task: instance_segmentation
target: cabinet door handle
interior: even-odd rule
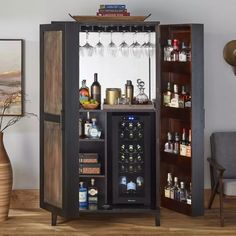
[[[61,129],[62,131],[64,127],[63,126],[64,121],[63,118],[63,111],[61,110],[59,121],[59,125]]]

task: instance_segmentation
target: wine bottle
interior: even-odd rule
[[[101,107],[101,86],[99,82],[98,81],[98,74],[96,73],[94,73],[94,81],[91,86],[91,99],[97,101],[99,104],[98,109],[102,108]]]

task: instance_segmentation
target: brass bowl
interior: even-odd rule
[[[86,104],[81,104],[84,109],[96,109],[99,105],[99,103],[90,103]]]

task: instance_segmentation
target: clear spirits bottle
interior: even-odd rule
[[[172,175],[173,174],[169,173],[167,175],[167,183],[164,189],[164,195],[166,198],[170,198],[170,193],[172,186]]]
[[[174,149],[174,145],[172,140],[172,136],[171,132],[168,132],[167,135],[167,142],[165,144],[164,148],[164,152],[166,152],[173,153]]]
[[[186,156],[186,133],[185,128],[183,128],[182,135],[182,139],[180,143],[180,155],[182,156]]]
[[[181,89],[181,93],[179,97],[179,108],[184,108],[185,106],[185,102],[187,98],[187,94],[185,90],[185,86],[182,86]]]
[[[171,61],[171,53],[173,50],[172,41],[173,40],[169,39],[167,40],[167,44],[164,48],[164,61]]]
[[[101,134],[101,132],[98,128],[96,124],[96,120],[97,122],[96,118],[92,118],[92,124],[88,131],[89,137],[92,138],[96,138],[96,139],[100,138]]]
[[[172,199],[179,200],[179,194],[177,193],[179,193],[178,178],[176,177],[174,177],[174,184],[171,189],[170,198]]]
[[[82,210],[86,210],[87,208],[88,203],[87,200],[87,189],[84,185],[84,182],[80,182],[79,193],[79,209]]]
[[[191,183],[190,181],[189,190],[187,193],[187,204],[191,205],[192,203],[192,188]]]
[[[186,47],[184,42],[182,42],[181,47],[181,49],[179,53],[179,61],[182,62],[186,62],[187,60],[187,47]]]
[[[176,132],[175,133],[174,147],[173,152],[175,154],[179,154],[179,144],[180,146],[179,140],[180,142],[179,134],[180,133]]]
[[[95,185],[95,180],[93,177],[91,180],[91,184],[88,189],[88,202],[89,210],[97,210],[98,208],[98,189]]]
[[[173,42],[173,50],[171,52],[171,61],[179,61],[179,41],[176,39],[174,39]]]
[[[174,93],[172,93],[172,99],[171,97],[170,107],[180,108],[179,107],[179,98],[178,89],[178,85],[176,84],[174,84]]]
[[[170,106],[172,92],[171,94],[171,84],[169,81],[167,84],[167,89],[163,94],[163,105],[168,107],[169,106]]]
[[[91,128],[92,124],[91,120],[90,119],[90,114],[91,113],[87,112],[87,118],[84,123],[84,135],[85,137],[89,137],[89,132],[87,131]]]
[[[184,182],[180,182],[180,188],[179,192],[180,196],[179,197],[181,202],[186,202],[186,191],[185,187]]]

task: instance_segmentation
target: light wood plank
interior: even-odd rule
[[[50,235],[76,235],[81,236],[98,235],[102,236],[127,235],[138,235],[142,236],[147,235],[161,235],[166,236],[173,235],[177,236],[190,235],[212,235],[216,236],[235,235],[236,229],[236,210],[227,210],[226,214],[225,227],[223,228],[219,226],[218,211],[214,209],[210,211],[207,209],[205,216],[193,218],[165,209],[161,209],[161,227],[154,227],[154,217],[150,215],[92,215],[83,216],[78,219],[66,222],[63,218],[59,218],[59,225],[55,227],[50,226],[51,214],[41,209],[27,210],[14,210],[10,210],[10,215],[9,220],[2,223],[0,223],[0,235]]]

